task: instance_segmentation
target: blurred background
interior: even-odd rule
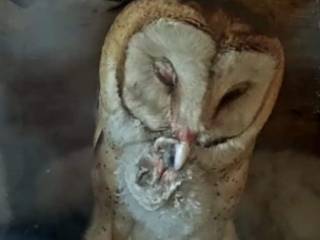
[[[94,129],[94,121],[100,51],[106,32],[119,11],[110,9],[121,1],[90,0],[0,0],[0,240],[58,240],[81,239],[89,220],[92,203],[92,194],[90,184],[90,170],[92,159],[90,146]],[[239,208],[236,221],[240,239],[279,240],[320,240],[320,140],[320,4],[318,0],[242,0],[226,1],[220,0],[221,4],[245,15],[249,14],[251,19],[262,31],[271,32],[280,37],[285,49],[287,62],[284,84],[274,112],[259,138],[255,155],[252,161],[247,188]]]

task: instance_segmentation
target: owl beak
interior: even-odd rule
[[[185,163],[189,155],[190,151],[190,144],[189,144],[185,142],[180,142],[182,143],[177,143],[175,147],[174,167],[174,169],[177,171],[181,169]]]
[[[180,141],[180,142],[176,144],[175,149],[174,168],[177,171],[181,169],[185,163],[187,159],[190,154],[191,148],[191,146],[194,141],[196,136],[192,131],[188,130],[180,130],[179,132],[178,130],[177,136]]]
[[[180,130],[175,132],[176,138],[171,138],[161,137],[156,140],[154,146],[156,152],[167,153],[161,156],[165,164],[166,168],[172,167],[175,171],[179,171],[183,166],[186,162],[189,156],[191,151],[191,147],[196,137],[196,135],[189,130]]]

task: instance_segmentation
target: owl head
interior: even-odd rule
[[[208,220],[209,216],[218,216],[226,218],[230,215],[245,182],[247,163],[256,138],[271,112],[281,85],[284,65],[283,51],[280,42],[275,38],[258,34],[248,25],[218,9],[200,6],[189,1],[185,2],[174,0],[138,0],[128,5],[117,17],[106,38],[102,53],[100,69],[100,78],[99,113],[96,132],[95,145],[103,134],[107,152],[104,161],[115,167],[116,183],[123,193],[123,200],[134,217],[141,219],[151,218],[144,221],[152,227],[161,215],[168,228],[187,223],[195,228],[194,219],[199,217],[198,225]],[[180,216],[173,220],[170,216]]]

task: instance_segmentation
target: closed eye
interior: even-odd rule
[[[167,59],[165,58],[161,58],[163,59],[158,59],[154,61],[153,68],[154,68],[154,72],[156,76],[159,80],[161,82],[171,90],[173,89],[176,84],[177,78],[176,72],[175,71],[173,67],[171,62]]]
[[[249,82],[242,82],[238,84],[237,84],[227,91],[227,92],[221,99],[215,112],[215,116],[224,108],[229,105],[233,102],[238,99],[246,93],[251,86],[251,83]]]

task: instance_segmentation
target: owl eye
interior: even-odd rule
[[[242,82],[233,86],[222,98],[217,108],[216,113],[217,113],[228,105],[230,104],[242,96],[247,92],[251,85],[251,83],[247,82]]]
[[[176,73],[173,67],[171,62],[167,59],[160,59],[155,61],[153,65],[155,74],[158,79],[171,90],[173,89],[176,83],[177,77]]]

